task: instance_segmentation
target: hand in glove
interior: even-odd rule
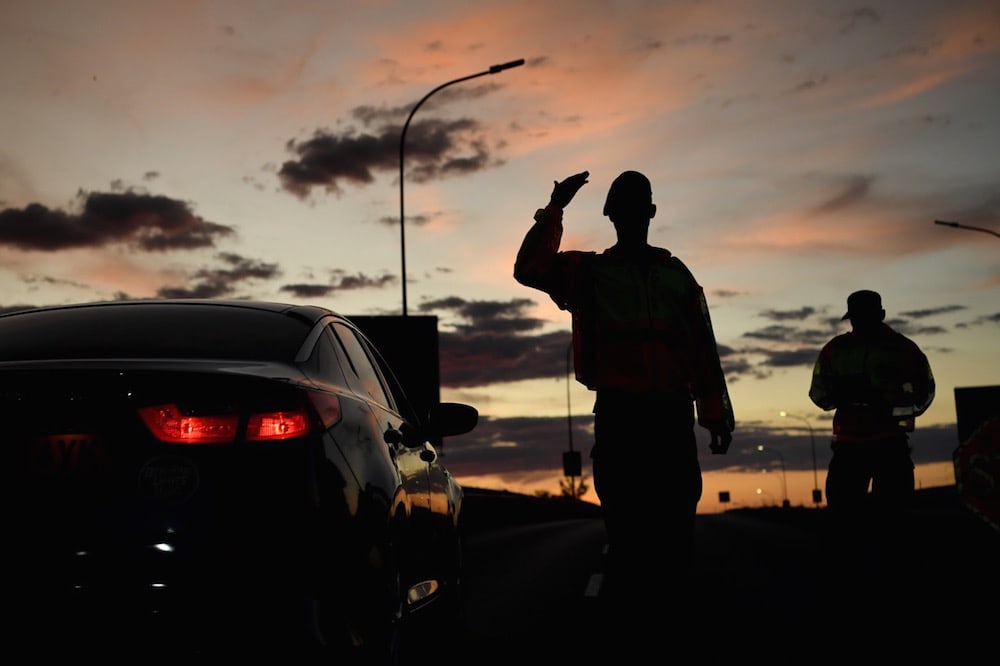
[[[550,199],[550,205],[554,205],[560,208],[565,208],[570,202],[581,187],[588,182],[589,172],[586,171],[573,175],[560,182],[555,180],[552,193]]]
[[[710,450],[712,454],[726,454],[732,442],[732,433],[722,425],[710,428],[711,435]]]

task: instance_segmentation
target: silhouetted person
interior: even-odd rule
[[[827,504],[834,520],[833,556],[846,576],[854,576],[855,581],[902,582],[908,562],[914,558],[906,551],[911,504],[915,489],[914,470],[908,433],[913,431],[916,418],[924,413],[935,397],[935,381],[927,357],[914,342],[884,323],[885,315],[880,294],[869,290],[854,291],[847,299],[848,310],[843,319],[850,319],[852,330],[832,338],[821,350],[815,363],[809,394],[812,401],[823,410],[834,410],[832,453],[826,481]]]
[[[648,178],[636,171],[624,171],[611,184],[603,211],[614,226],[618,243],[603,251],[560,251],[563,211],[590,175],[585,171],[555,183],[548,206],[538,210],[519,250],[513,273],[519,283],[547,292],[557,305],[572,314],[575,378],[596,393],[594,408],[595,443],[591,452],[595,489],[601,504],[609,545],[608,578],[612,589],[628,590],[653,603],[676,603],[684,599],[690,571],[694,522],[703,487],[695,431],[696,422],[711,432],[711,452],[725,455],[732,441],[734,416],[703,290],[686,266],[668,250],[647,244],[649,224],[656,211]]]

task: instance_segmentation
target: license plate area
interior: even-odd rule
[[[103,470],[108,457],[107,442],[96,433],[82,432],[64,432],[39,436],[36,443],[34,456],[37,470],[46,476],[63,477],[94,473]]]

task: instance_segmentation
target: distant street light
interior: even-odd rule
[[[789,413],[785,411],[780,411],[779,414],[783,417],[798,419],[804,422],[809,430],[811,445],[813,470],[814,474],[814,486],[812,492],[812,497],[814,504],[819,505],[822,500],[822,491],[818,485],[818,476],[815,439],[814,432],[810,422],[807,418]]]
[[[399,149],[399,179],[400,201],[400,230],[402,266],[401,280],[402,284],[402,315],[407,316],[406,262],[405,257],[404,204],[404,150],[406,133],[412,118],[421,105],[434,93],[450,85],[488,74],[493,74],[525,64],[524,58],[506,63],[491,66],[488,70],[449,81],[436,87],[428,93],[414,106],[405,122],[400,136]]]
[[[785,509],[790,506],[787,489],[787,482],[785,461],[781,452],[773,448],[768,450],[771,451],[777,455],[780,461],[782,477],[782,488],[783,498],[782,505]],[[756,449],[760,452],[764,452],[766,448],[762,445],[758,445]]]

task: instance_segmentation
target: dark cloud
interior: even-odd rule
[[[743,333],[742,337],[756,340],[795,344],[814,344],[823,342],[831,337],[831,330],[808,329],[781,325],[773,325]]]
[[[523,314],[536,303],[529,299],[514,299],[506,302],[490,301],[468,301],[458,296],[423,302],[419,307],[420,312],[437,314],[448,321],[447,330],[439,333],[441,385],[457,388],[483,386],[494,383],[567,376],[566,362],[571,336],[568,330],[536,335],[521,335],[526,332],[540,329],[546,322]]]
[[[341,193],[341,183],[345,181],[357,185],[369,184],[374,180],[373,170],[388,170],[395,164],[398,170],[398,129],[394,138],[387,133],[380,135],[364,134],[356,137],[350,130],[340,137],[329,134],[324,130],[317,130],[313,137],[303,142],[289,141],[287,149],[297,155],[297,159],[285,162],[277,173],[283,188],[299,197],[306,197],[314,187],[321,187],[332,193]]]
[[[0,244],[21,250],[50,252],[78,248],[93,248],[122,244],[141,251],[161,251],[213,247],[219,238],[235,234],[231,227],[209,222],[194,214],[188,204],[168,197],[135,192],[87,193],[82,191],[77,194],[80,212],[68,212],[33,203],[22,209],[7,209],[0,212]]]
[[[494,383],[543,378],[565,377],[567,373],[566,360],[571,338],[569,331],[561,331],[535,336],[520,336],[490,331],[478,334],[439,332],[441,385],[457,388],[484,386]]]
[[[904,311],[899,313],[902,316],[917,319],[943,314],[961,311],[967,308],[961,305],[949,305],[940,307],[917,310]]]
[[[233,253],[222,253],[215,257],[228,266],[225,268],[206,268],[196,271],[192,276],[193,285],[184,287],[163,287],[157,291],[157,298],[220,298],[234,295],[239,284],[252,279],[271,279],[281,274],[277,265],[249,259]]]
[[[863,175],[853,175],[846,180],[832,197],[810,210],[810,215],[825,215],[838,212],[853,206],[867,198],[871,190],[874,181],[874,177]]]
[[[981,317],[977,318],[973,323],[977,325],[985,323],[1000,323],[1000,313],[993,313],[995,314],[988,315]]]
[[[468,301],[459,297],[450,297],[442,299],[427,301],[419,305],[419,310],[423,312],[445,311],[465,321],[452,324],[455,329],[465,334],[476,335],[495,333],[506,334],[540,329],[546,323],[542,320],[525,316],[524,312],[535,305],[535,301],[528,299],[513,299],[507,302],[487,301]]]
[[[288,284],[284,285],[279,288],[279,292],[287,292],[296,298],[317,298],[327,296],[335,291],[335,287],[331,285],[296,283],[298,284]]]
[[[421,226],[426,225],[432,219],[431,216],[423,214],[414,215],[406,214],[406,222],[408,226],[412,225]],[[383,216],[378,219],[378,223],[388,226],[394,226],[399,223],[400,219],[398,215],[396,216]]]
[[[758,351],[766,356],[767,359],[764,365],[768,367],[812,367],[818,356],[820,348],[801,348],[793,350],[772,350]]]
[[[400,140],[405,119],[414,107],[381,107],[361,106],[354,109],[351,115],[366,128],[361,131],[351,126],[337,134],[327,129],[318,129],[305,141],[290,140],[286,145],[287,150],[295,155],[295,159],[284,162],[277,173],[283,188],[294,195],[305,198],[316,188],[335,194],[341,193],[344,184],[362,186],[373,182],[378,172],[398,174],[400,166]],[[479,123],[469,118],[450,119],[425,117],[414,119],[406,129],[404,149],[406,179],[418,183],[474,172],[502,164],[502,160],[495,159],[482,134]],[[420,109],[426,113],[458,100],[481,97],[503,87],[495,84],[444,90]]]
[[[797,329],[787,326],[772,325],[764,328],[743,333],[743,337],[757,339],[766,340],[785,341],[797,332]]]
[[[766,310],[761,313],[761,316],[774,321],[781,321],[792,320],[801,321],[806,319],[816,313],[816,309],[809,306],[805,306],[795,310]]]
[[[567,415],[535,418],[519,417],[496,419],[484,417],[473,431],[460,437],[446,439],[443,448],[449,470],[458,477],[496,475],[514,482],[542,472],[562,474],[562,452],[568,450],[571,436],[574,450],[582,452],[585,478],[591,478],[589,452],[593,442],[593,417],[589,414],[575,414],[569,420],[572,427],[567,427]],[[696,428],[700,463],[704,471],[731,471],[757,473],[766,468],[770,469],[782,459],[788,471],[813,471],[812,451],[815,446],[817,468],[825,474],[830,458],[830,421],[813,422],[813,433],[804,426],[790,423],[781,427],[766,427],[756,423],[739,424],[729,453],[723,457],[708,454],[707,436],[701,428]],[[955,424],[921,427],[918,421],[916,432],[911,433],[912,455],[916,464],[949,462],[957,445],[957,428]],[[756,449],[760,443],[782,455],[771,458]]]
[[[350,276],[342,271],[334,271],[334,279],[328,284],[288,284],[280,287],[279,291],[292,293],[295,297],[312,298],[326,296],[339,291],[346,291],[370,288],[381,288],[398,283],[398,276],[387,273],[377,277],[370,277],[362,273]]]

